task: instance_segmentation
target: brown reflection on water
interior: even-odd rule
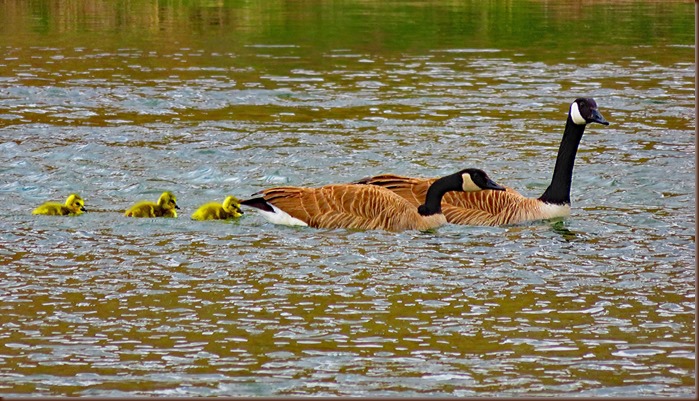
[[[527,383],[571,389],[588,386],[612,387],[628,384],[629,378],[616,370],[652,369],[665,365],[669,347],[680,363],[685,356],[673,339],[678,327],[691,326],[694,316],[683,307],[687,295],[641,287],[630,293],[628,288],[594,284],[603,278],[597,273],[575,274],[566,291],[566,279],[549,281],[554,287],[521,284],[522,277],[493,276],[491,283],[474,272],[452,281],[441,269],[412,270],[402,265],[383,270],[353,270],[349,276],[318,259],[320,266],[299,265],[285,266],[268,258],[252,262],[244,259],[256,249],[283,258],[287,252],[279,250],[277,241],[258,240],[239,250],[168,236],[146,240],[112,235],[112,249],[103,249],[96,255],[79,250],[34,250],[31,257],[19,252],[4,264],[25,259],[43,261],[43,265],[21,262],[13,271],[22,282],[7,276],[2,316],[5,367],[18,375],[50,375],[56,384],[37,379],[35,386],[13,387],[12,392],[48,390],[68,395],[84,394],[84,389],[144,392],[170,388],[175,384],[157,377],[161,373],[185,378],[198,386],[216,388],[216,382],[258,382],[293,379],[314,381],[317,387],[309,393],[345,394],[333,384],[348,379],[351,385],[361,385],[365,377],[381,377],[388,381],[372,383],[372,389],[410,388],[410,380],[436,375],[455,376],[456,383],[421,382],[424,391],[448,391],[468,384],[475,391],[514,391]],[[556,263],[553,253],[529,264],[531,269],[548,269],[547,258]],[[644,367],[615,358],[620,354],[644,358]],[[302,394],[310,392],[293,385],[279,394]],[[63,385],[60,379],[84,378],[84,385]],[[585,374],[586,382],[581,385],[576,372],[591,369],[599,375]],[[604,262],[604,257],[589,256],[590,267]],[[517,380],[511,382],[511,364],[517,365]],[[240,242],[236,237],[227,237],[221,243]],[[227,248],[231,251],[222,257],[215,254]]]

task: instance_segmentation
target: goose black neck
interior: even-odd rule
[[[549,186],[539,199],[544,202],[554,204],[570,204],[570,194],[574,164],[579,144],[583,135],[585,129],[585,125],[579,125],[574,123],[569,114],[566,124],[562,140],[559,149],[551,182]]]
[[[418,213],[423,216],[427,216],[442,213],[441,204],[442,199],[445,194],[450,191],[463,191],[463,181],[459,173],[454,174],[437,179],[429,188],[426,195],[426,199],[424,204],[418,207]]]

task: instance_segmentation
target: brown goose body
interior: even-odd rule
[[[538,198],[525,197],[514,189],[508,188],[504,191],[452,192],[445,195],[442,202],[442,210],[448,222],[455,224],[489,226],[516,224],[531,221],[566,217],[570,215],[570,193],[575,156],[586,125],[591,122],[607,125],[609,124],[598,111],[596,102],[589,98],[578,98],[571,105],[560,145],[551,183],[544,193]],[[415,205],[420,203],[434,179],[414,178],[388,174],[363,179],[357,183],[374,185],[389,189]]]
[[[528,221],[568,216],[570,212],[570,205],[553,205],[542,202],[538,199],[526,197],[510,187],[504,187],[505,191],[454,192],[446,193],[442,201],[442,211],[448,222],[453,224],[485,226],[495,226],[520,223]],[[414,205],[420,205],[420,199],[424,199],[427,190],[435,178],[424,178],[408,177],[390,174],[384,174],[358,181],[362,184],[369,184],[382,187],[390,190]]]
[[[328,185],[318,188],[296,187],[276,187],[265,190],[260,193],[267,203],[273,205],[306,225],[317,228],[350,228],[370,230],[381,229],[390,231],[417,230],[426,230],[438,227],[446,223],[446,217],[441,213],[429,216],[420,216],[417,210],[418,205],[413,205],[394,193],[375,186],[347,185]]]
[[[436,228],[448,222],[440,209],[441,198],[449,191],[479,191],[485,188],[500,189],[482,171],[478,170],[485,178],[472,179],[473,169],[467,169],[455,174],[435,180],[419,204],[414,204],[388,189],[377,186],[354,184],[335,184],[315,188],[286,186],[270,188],[257,193],[255,198],[241,201],[242,205],[256,208],[267,220],[276,224],[307,226],[318,228],[349,228],[353,229],[398,231],[411,230],[428,230]]]

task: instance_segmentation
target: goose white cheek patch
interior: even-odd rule
[[[588,122],[586,122],[585,118],[583,118],[579,110],[579,108],[577,102],[573,102],[571,105],[570,114],[573,122],[578,125],[584,125]]]
[[[470,192],[477,191],[481,190],[481,188],[473,182],[472,178],[471,178],[470,174],[463,174],[462,177],[463,182],[462,189],[466,192]]]

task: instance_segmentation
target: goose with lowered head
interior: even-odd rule
[[[253,198],[241,201],[241,205],[255,208],[264,218],[273,223],[286,225],[307,226],[318,228],[340,228],[395,231],[412,230],[428,230],[436,228],[446,223],[446,219],[442,213],[441,202],[444,195],[450,191],[481,192],[501,191],[505,189],[492,181],[484,171],[476,169],[465,169],[455,173],[435,180],[426,191],[423,201],[416,205],[411,203],[389,190],[379,186],[351,184],[328,185],[316,188],[283,186],[266,189],[255,194]]]

